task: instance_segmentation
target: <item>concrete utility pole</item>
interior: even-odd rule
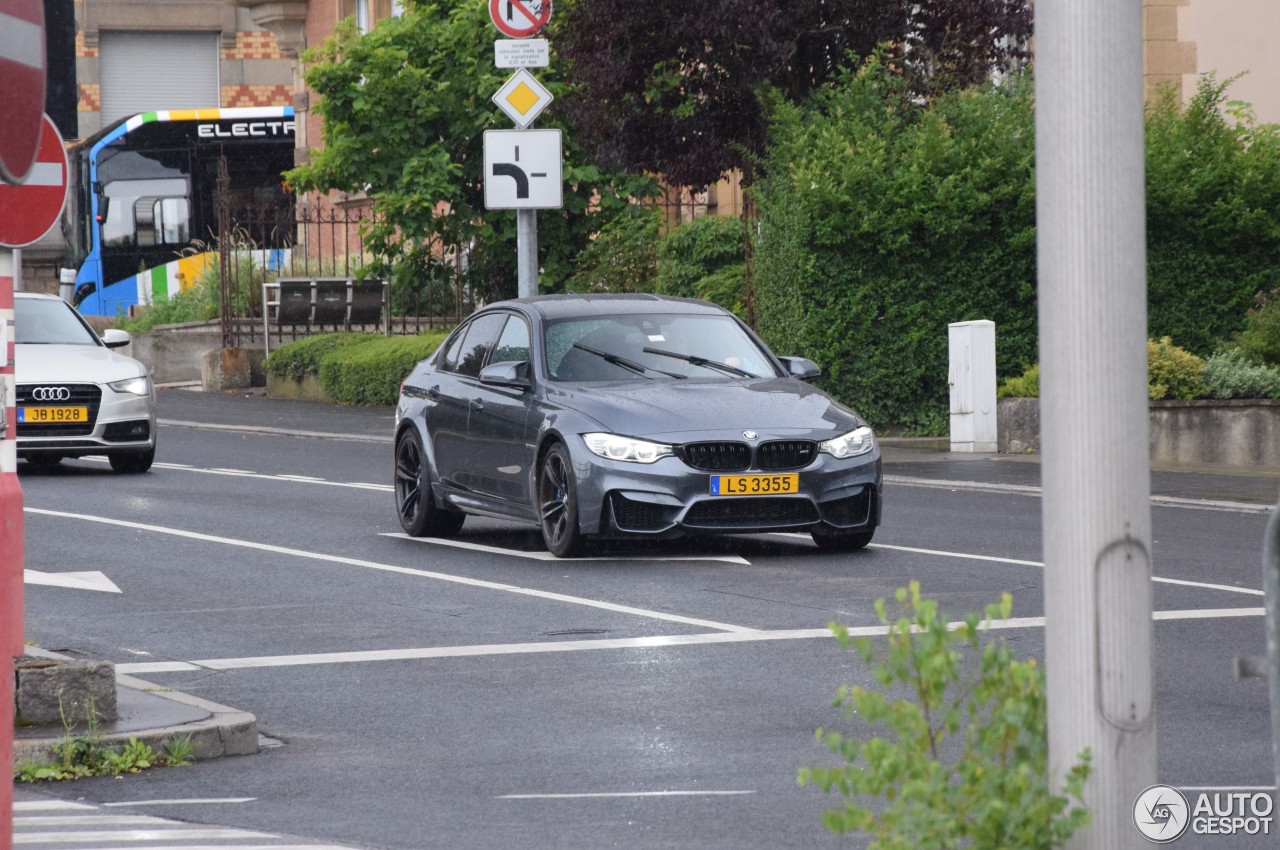
[[[1046,646],[1050,764],[1057,783],[1082,750],[1091,750],[1093,769],[1084,794],[1094,822],[1069,842],[1069,848],[1143,848],[1149,845],[1135,827],[1132,812],[1137,795],[1156,780],[1150,502],[1147,393],[1142,0],[1042,0],[1036,3],[1036,155]]]

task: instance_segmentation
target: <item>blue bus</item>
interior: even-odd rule
[[[122,119],[68,151],[74,178],[65,221],[67,240],[78,267],[73,302],[84,315],[126,315],[134,305],[154,303],[195,285],[200,276],[219,261],[220,215],[229,210],[273,208],[292,210],[293,198],[283,186],[282,173],[293,166],[296,133],[293,107],[245,108],[156,111]],[[287,227],[246,235],[252,246],[278,256],[292,239]]]

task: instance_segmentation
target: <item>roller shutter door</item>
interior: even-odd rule
[[[219,64],[219,34],[214,32],[138,32],[104,31],[100,33],[101,120],[104,125],[119,118],[143,112],[172,109],[215,108],[220,107]]]

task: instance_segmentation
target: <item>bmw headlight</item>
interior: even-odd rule
[[[594,454],[611,460],[644,463],[652,463],[664,457],[672,456],[672,446],[608,433],[588,433],[582,435],[587,446]]]
[[[127,393],[142,396],[148,395],[150,387],[150,383],[148,377],[144,375],[107,384],[113,390],[120,393]]]
[[[865,426],[859,428],[833,439],[822,442],[819,447],[819,451],[841,459],[858,456],[870,452],[874,447],[875,443],[872,428]]]

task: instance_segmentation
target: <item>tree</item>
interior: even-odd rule
[[[762,99],[763,88],[772,86],[797,103],[873,53],[881,43],[890,45],[891,58],[918,94],[929,95],[970,85],[1027,59],[1032,17],[1026,0],[707,0],[697,4],[681,0],[570,0],[558,28],[560,47],[576,85],[567,110],[583,135],[583,141],[603,162],[635,172],[660,173],[672,184],[695,187],[707,186],[732,169],[741,169],[750,184],[755,160],[764,148],[767,124]]]
[[[373,270],[406,285],[430,276],[442,261],[442,247],[465,246],[471,285],[481,299],[515,295],[515,214],[505,211],[487,212],[483,206],[482,135],[485,130],[510,127],[490,99],[504,76],[492,63],[494,32],[487,18],[487,5],[475,0],[418,0],[408,3],[404,16],[387,20],[361,36],[347,20],[324,45],[305,54],[307,83],[319,97],[314,107],[324,120],[325,146],[312,152],[311,161],[288,173],[288,181],[299,190],[362,192],[368,195],[375,216],[365,243],[375,256]],[[636,197],[652,191],[651,179],[601,170],[574,141],[579,134],[549,113],[543,125],[565,129],[565,201],[563,210],[539,214],[539,253],[543,277],[554,290],[568,275],[572,260],[602,224]],[[569,89],[553,65],[538,76],[557,99]]]

